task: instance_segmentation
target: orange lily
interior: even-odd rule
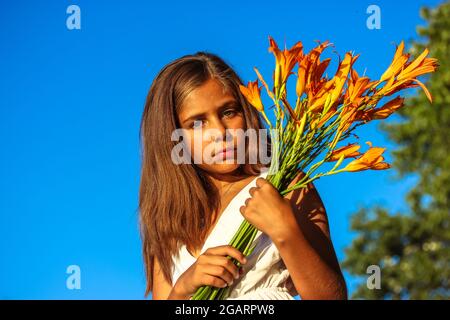
[[[345,94],[345,100],[352,103],[353,105],[358,106],[362,99],[364,92],[372,86],[374,82],[370,82],[370,79],[367,77],[359,77],[358,73],[354,69],[350,69],[351,76],[348,82],[348,88]]]
[[[397,46],[395,54],[391,64],[388,68],[383,74],[380,79],[380,82],[387,80],[394,77],[400,72],[404,65],[408,60],[410,56],[410,54],[409,53],[403,54],[404,45],[404,41],[401,41],[400,45],[398,46]]]
[[[333,86],[335,82],[335,78],[333,78],[329,80],[318,85],[316,86],[320,88],[318,89],[316,94],[314,96],[314,92],[310,85],[310,88],[308,96],[308,101],[312,101],[310,103],[309,109],[313,112],[316,112],[321,109],[324,105],[329,93]]]
[[[311,62],[311,65],[317,66],[318,65],[320,61],[319,60],[320,55],[322,54],[325,48],[332,45],[328,40],[320,44],[312,50],[311,51],[308,55]],[[312,74],[310,73],[308,78],[308,82],[311,82],[312,80]]]
[[[403,54],[404,45],[403,40],[397,48],[393,61],[391,65],[382,76],[379,82],[387,80],[385,86],[376,93],[381,96],[384,95],[390,95],[403,89],[419,86],[423,89],[429,101],[432,102],[432,97],[430,93],[423,83],[416,78],[421,75],[435,71],[439,65],[437,59],[431,58],[426,58],[429,52],[427,48],[413,61],[407,64],[410,56],[409,54]]]
[[[296,87],[297,95],[300,96],[305,90],[308,96],[308,100],[311,101],[313,97],[318,98],[323,94],[317,95],[321,90],[326,82],[327,79],[320,78],[322,75],[329,63],[331,59],[326,59],[320,63],[320,56],[325,48],[331,45],[328,40],[317,46],[306,55],[299,57],[298,62],[299,63],[298,78]],[[330,87],[332,83],[330,81],[326,87]]]
[[[341,112],[341,119],[337,131],[342,133],[349,129],[350,127],[358,117],[358,113],[357,109],[351,106],[345,106]]]
[[[327,58],[321,62],[319,58],[317,61],[316,67],[312,70],[310,80],[314,82],[319,82],[323,74],[327,68],[330,62],[331,62],[331,58]]]
[[[258,85],[258,80],[254,80],[256,81],[250,81],[247,86],[239,85],[240,90],[241,92],[245,97],[258,111],[262,112],[264,109],[261,98],[260,93],[261,89]]]
[[[318,92],[314,98],[311,97],[310,111],[316,111],[323,107],[329,96],[330,96],[329,104],[332,105],[337,101],[341,94],[349,73],[353,64],[359,56],[359,55],[353,57],[348,51],[345,56],[343,61],[340,62],[338,69],[334,77],[330,80],[325,83],[320,92]]]
[[[382,154],[385,150],[385,148],[376,147],[372,147],[372,144],[369,142],[366,143],[370,146],[369,150],[365,153],[359,158],[352,161],[342,170],[352,172],[361,171],[370,169],[375,170],[382,170],[390,168],[390,164],[383,162],[384,158]]]
[[[281,94],[278,90],[285,84],[291,72],[297,61],[297,56],[302,54],[303,46],[300,41],[295,44],[291,49],[287,50],[286,48],[282,51],[279,49],[277,44],[273,38],[269,36],[270,45],[268,51],[274,53],[276,60],[276,64],[274,78],[274,87],[276,88],[276,92],[278,92],[277,97]]]
[[[344,85],[347,80],[348,75],[353,64],[357,59],[360,55],[357,55],[353,57],[351,53],[347,52],[345,55],[344,59],[340,64],[337,72],[335,76],[336,80],[335,82],[335,86],[332,92],[331,93],[331,104],[333,104],[341,93]]]
[[[431,58],[425,58],[430,51],[426,48],[414,61],[407,65],[407,67],[401,71],[397,77],[397,80],[407,79],[411,79],[427,73],[434,72],[438,66],[437,59]]]
[[[309,61],[309,56],[305,54],[299,63],[298,74],[296,86],[296,93],[298,97],[301,97],[305,89],[306,83],[306,79],[309,67],[310,66]]]
[[[432,95],[423,83],[417,79],[406,79],[398,81],[394,81],[392,77],[384,87],[380,89],[377,93],[379,95],[387,95],[385,96],[391,95],[399,91],[404,89],[409,88],[420,86],[423,90],[427,97],[430,102],[432,102]]]
[[[328,112],[321,116],[320,115],[311,120],[311,129],[313,130],[317,128],[319,128],[323,125],[335,114],[336,110],[336,109],[332,107]]]
[[[369,120],[373,120],[384,119],[391,115],[393,113],[404,105],[404,98],[400,97],[396,97],[385,104],[381,107],[377,109],[373,109],[366,112],[366,119]]]
[[[356,157],[361,155],[361,153],[357,151],[360,147],[360,145],[354,144],[349,144],[346,146],[344,146],[337,149],[332,152],[329,159],[328,158],[327,162],[337,161],[342,157],[340,156],[344,156],[344,159],[351,157]]]

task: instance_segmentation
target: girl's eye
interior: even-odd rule
[[[224,114],[225,116],[229,117],[234,115],[238,112],[237,111],[233,109],[229,109],[225,111]]]

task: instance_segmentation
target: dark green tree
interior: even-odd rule
[[[433,97],[433,104],[429,103],[421,90],[418,95],[405,100],[406,105],[396,113],[400,115],[400,121],[381,123],[380,128],[398,146],[393,152],[393,166],[399,179],[411,174],[417,175],[419,181],[408,194],[406,200],[409,208],[408,212],[392,213],[387,209],[379,206],[361,209],[352,216],[351,229],[357,232],[357,236],[346,250],[346,257],[342,265],[349,273],[358,276],[363,280],[351,297],[355,299],[448,299],[450,295],[450,60],[450,2],[446,2],[433,9],[421,8],[421,15],[427,22],[427,26],[416,29],[422,38],[413,42],[410,52],[414,54],[422,52],[425,47],[430,49],[430,56],[439,60],[439,69],[424,80]],[[381,272],[381,289],[369,289],[365,281],[368,277],[367,268],[371,265],[379,265]]]

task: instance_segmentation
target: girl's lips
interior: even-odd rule
[[[230,149],[223,150],[218,152],[215,156],[215,158],[219,158],[217,159],[224,158],[229,158],[233,156],[236,152],[235,148],[228,148]]]

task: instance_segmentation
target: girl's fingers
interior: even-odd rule
[[[222,245],[224,246],[219,246],[210,248],[205,251],[205,254],[212,255],[217,255],[226,256],[228,255],[237,260],[242,264],[244,264],[247,262],[245,256],[237,249],[230,245]]]
[[[211,286],[219,288],[224,288],[228,286],[227,282],[220,278],[212,275],[206,274],[204,274],[204,280],[202,284],[202,286],[206,285],[207,286]]]
[[[235,279],[238,279],[239,275],[239,269],[232,261],[232,260],[226,257],[217,255],[210,255],[205,259],[205,263],[208,264],[218,265],[224,267],[233,275]]]
[[[220,280],[224,282],[222,284],[219,280],[219,285],[222,286],[223,284],[230,285],[233,283],[234,279],[234,275],[227,270],[227,268],[218,265],[208,264],[202,266],[202,272],[206,274],[207,275],[213,276],[220,279]]]

